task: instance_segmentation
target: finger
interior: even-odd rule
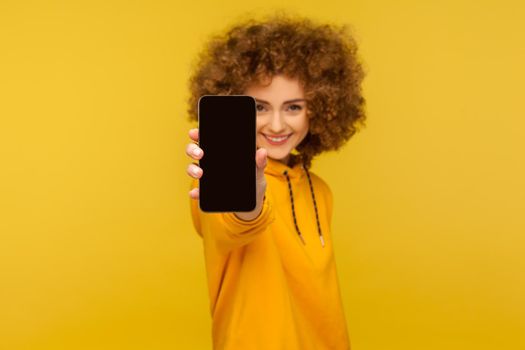
[[[256,155],[257,175],[257,179],[260,179],[264,177],[264,170],[267,164],[267,150],[264,148],[260,148],[256,151]]]
[[[192,163],[193,164],[189,164],[187,170],[188,175],[196,179],[198,179],[202,176],[203,172],[203,170],[198,166]]]
[[[192,140],[196,142],[198,142],[199,138],[199,130],[198,128],[194,128],[189,130],[189,135]]]
[[[256,152],[256,160],[257,168],[262,170],[266,167],[267,161],[267,150],[264,148],[259,148]]]
[[[203,150],[197,145],[193,143],[191,143],[187,145],[186,150],[186,154],[192,158],[195,159],[201,159],[203,155]]]
[[[197,200],[199,199],[199,188],[195,188],[189,191],[189,195],[192,199]]]

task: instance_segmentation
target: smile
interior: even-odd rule
[[[276,137],[265,135],[263,134],[265,138],[270,144],[275,145],[280,145],[285,143],[291,135],[275,136]]]

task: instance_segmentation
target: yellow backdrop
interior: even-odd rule
[[[191,226],[188,203],[187,158],[184,153],[189,127],[185,113],[186,83],[191,62],[209,35],[249,13],[256,14],[282,9],[321,20],[352,24],[366,68],[365,92],[368,103],[368,125],[341,150],[315,159],[313,170],[327,180],[335,195],[333,231],[339,273],[353,350],[525,349],[525,185],[525,115],[523,85],[525,78],[525,6],[519,1],[404,0],[398,1],[363,0],[327,1],[281,0],[223,1],[1,1],[0,6],[0,349],[210,349],[210,316],[201,241]]]

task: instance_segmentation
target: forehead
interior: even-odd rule
[[[273,104],[279,104],[285,101],[295,99],[304,98],[304,91],[302,86],[297,78],[292,78],[281,75],[277,75],[265,81],[252,84],[247,87],[244,94],[263,100],[267,101]]]

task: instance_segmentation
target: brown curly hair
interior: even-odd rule
[[[361,84],[364,77],[364,71],[357,57],[357,45],[346,25],[317,24],[307,18],[293,18],[279,13],[263,20],[249,19],[210,39],[206,48],[197,58],[189,83],[190,96],[188,102],[189,121],[197,121],[197,103],[200,95],[220,95],[241,94],[251,84],[260,83],[273,76],[279,74],[298,79],[303,84],[309,121],[309,131],[305,138],[296,148],[300,155],[290,157],[290,167],[300,161],[308,169],[314,156],[325,151],[339,149],[358,129],[358,123],[365,127],[365,100],[362,95]]]

